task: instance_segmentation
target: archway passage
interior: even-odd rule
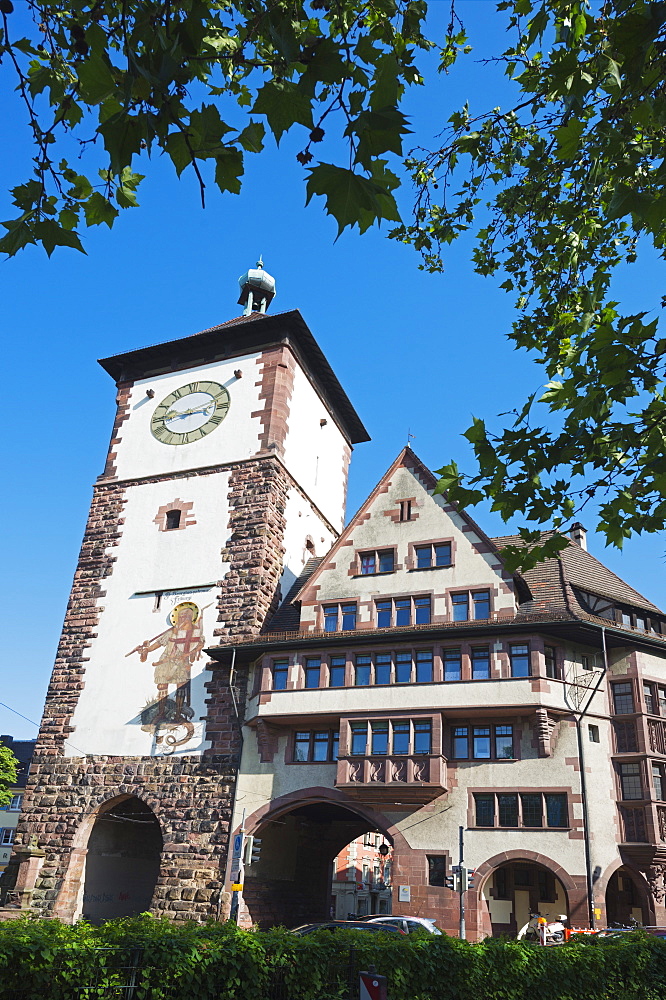
[[[489,876],[482,889],[482,896],[488,909],[493,936],[506,935],[515,936],[523,934],[531,913],[538,912],[548,920],[556,920],[562,915],[569,915],[569,902],[567,893],[561,881],[547,868],[534,862],[517,860],[500,866]]]
[[[243,897],[249,921],[264,928],[279,925],[294,927],[307,922],[329,919],[334,902],[332,890],[333,862],[344,847],[375,827],[366,819],[349,808],[329,802],[314,802],[296,808],[264,821],[255,831],[255,837],[261,840],[260,859],[245,869]],[[393,842],[386,836],[387,844]]]
[[[606,913],[609,926],[618,925],[627,926],[635,922],[642,924],[650,924],[650,917],[645,890],[640,884],[638,877],[626,867],[622,866],[609,879],[606,891]]]
[[[82,916],[94,924],[117,917],[136,915],[150,908],[159,870],[163,842],[159,824],[152,810],[141,800],[131,797],[114,803],[109,809],[98,816],[89,837],[86,861]]]
[[[343,920],[361,918],[370,914],[381,915],[392,914],[391,874],[392,868],[392,849],[383,833],[373,829],[347,844],[334,860],[331,916]]]

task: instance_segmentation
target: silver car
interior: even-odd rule
[[[371,923],[385,923],[397,927],[408,934],[418,930],[424,930],[429,933],[441,936],[442,932],[435,924],[435,919],[415,916],[385,915],[370,915],[361,919]]]

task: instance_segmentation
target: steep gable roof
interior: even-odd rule
[[[587,551],[571,541],[558,557],[546,560],[530,570],[525,571],[523,575],[530,588],[534,599],[531,603],[534,608],[560,610],[587,616],[587,612],[579,604],[574,587],[650,612],[663,614],[659,608],[635,590]],[[494,543],[500,548],[510,544],[522,546],[524,542],[517,534],[493,538]],[[551,533],[544,533],[544,537]]]

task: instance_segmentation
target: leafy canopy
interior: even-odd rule
[[[12,796],[10,789],[15,784],[17,777],[17,773],[18,761],[10,749],[0,743],[0,807],[10,803]]]
[[[135,163],[159,152],[168,155],[179,175],[189,167],[196,173],[203,203],[207,185],[213,183],[223,192],[240,193],[246,154],[262,151],[266,124],[278,142],[295,125],[305,130],[300,164],[311,164],[314,145],[324,141],[328,119],[345,135],[348,161],[343,165],[321,162],[309,167],[308,198],[320,193],[341,227],[359,225],[362,230],[383,218],[400,221],[392,191],[398,180],[388,169],[385,154],[400,156],[407,123],[398,106],[406,85],[422,82],[413,60],[416,50],[430,47],[420,30],[427,7],[425,0],[270,0],[68,0],[25,0],[15,9],[11,0],[0,0],[0,58],[13,69],[35,145],[34,176],[11,191],[18,214],[5,223],[0,249],[11,256],[30,243],[41,243],[49,255],[61,244],[81,250],[80,227],[114,223],[120,208],[135,207],[142,174],[135,172]],[[81,154],[94,169],[83,174],[70,161]]]
[[[441,469],[440,488],[466,507],[487,498],[505,520],[520,516],[524,545],[505,550],[511,565],[526,567],[567,544],[561,534],[541,539],[542,526],[564,528],[592,502],[600,506],[599,530],[618,548],[633,532],[659,532],[666,524],[666,408],[665,373],[666,339],[659,334],[656,299],[637,314],[627,314],[613,297],[612,278],[618,266],[637,262],[645,246],[663,256],[666,215],[666,3],[626,0],[586,3],[567,0],[501,0],[496,5],[512,44],[496,56],[518,91],[515,107],[471,117],[467,106],[449,118],[441,146],[406,158],[417,190],[413,221],[401,223],[394,195],[408,125],[399,105],[408,85],[423,82],[413,59],[433,44],[422,33],[427,0],[183,0],[177,3],[153,0],[24,0],[33,20],[18,15],[11,0],[0,0],[0,57],[13,68],[36,148],[34,176],[12,191],[18,215],[5,223],[0,249],[11,255],[29,243],[82,249],[78,233],[85,226],[114,223],[120,208],[136,207],[140,175],[134,165],[158,152],[169,156],[178,174],[189,168],[197,175],[202,199],[209,183],[228,193],[241,191],[245,155],[262,151],[266,124],[278,142],[289,129],[304,129],[307,139],[297,158],[308,170],[307,199],[320,195],[340,230],[357,225],[361,232],[384,219],[398,223],[391,236],[416,247],[431,272],[443,268],[442,249],[470,229],[476,236],[472,265],[482,275],[501,276],[501,287],[516,298],[516,320],[509,337],[544,366],[549,383],[515,408],[498,429],[477,418],[466,433],[476,456],[477,473],[464,475],[453,462]],[[439,66],[446,71],[469,46],[454,4]],[[346,162],[313,162],[313,151],[328,133],[346,140]],[[84,175],[70,165],[71,149],[97,170]]]
[[[466,506],[488,498],[504,519],[521,516],[524,545],[505,550],[513,565],[527,566],[568,544],[560,534],[541,542],[539,527],[549,524],[562,528],[576,518],[592,500],[600,505],[599,531],[617,548],[634,532],[662,530],[666,524],[666,339],[659,333],[657,309],[666,303],[657,293],[642,312],[627,315],[613,298],[612,278],[619,265],[636,262],[651,245],[663,258],[666,232],[666,3],[637,0],[607,0],[603,5],[559,0],[502,0],[497,8],[506,13],[513,43],[498,58],[520,91],[516,106],[508,111],[495,108],[473,119],[466,106],[449,119],[441,147],[409,160],[418,195],[412,224],[396,229],[392,235],[417,247],[429,271],[442,269],[442,248],[470,229],[476,233],[473,263],[478,274],[502,276],[501,287],[515,297],[516,317],[510,337],[518,348],[530,351],[546,370],[549,383],[510,413],[504,427],[494,430],[478,418],[466,432],[479,465],[476,475],[463,475],[453,462],[442,469],[440,487]]]

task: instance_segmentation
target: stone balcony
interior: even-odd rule
[[[410,754],[383,756],[340,756],[337,765],[336,787],[352,797],[379,804],[425,805],[446,792],[446,758],[441,755]]]

